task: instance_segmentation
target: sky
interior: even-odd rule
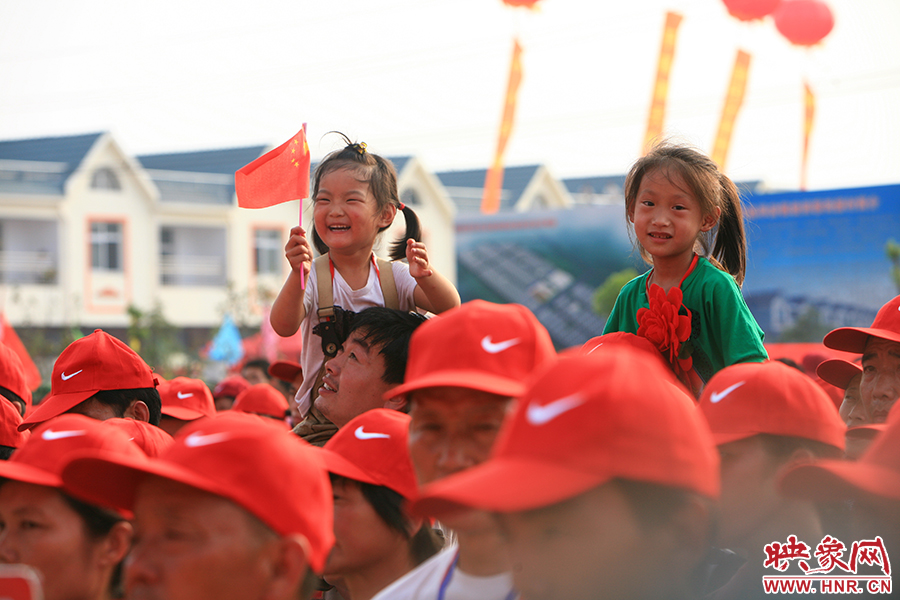
[[[746,96],[734,131],[725,171],[737,181],[761,180],[772,189],[799,188],[803,122],[803,81],[808,81],[817,97],[817,113],[810,145],[808,189],[826,189],[900,183],[900,4],[899,0],[827,0],[835,15],[836,27],[820,45],[808,50],[793,46],[777,32],[771,19],[746,25],[729,16],[721,0],[541,0],[539,11],[509,8],[499,0],[216,0],[155,0],[151,2],[30,0],[0,4],[0,140],[109,131],[129,155],[282,144],[306,122],[314,161],[341,144],[329,131],[339,130],[383,156],[416,156],[432,171],[485,168],[493,161],[514,37],[523,45],[523,74],[515,123],[506,156],[506,165],[545,164],[556,178],[623,174],[639,155],[646,127],[666,10],[682,14],[671,75],[665,136],[711,151],[736,51],[740,47],[752,55]]]

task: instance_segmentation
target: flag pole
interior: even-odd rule
[[[299,198],[299,219],[298,224],[302,227],[303,198]],[[300,276],[301,290],[305,290],[305,275],[303,270],[301,267]],[[302,126],[302,130],[304,135],[304,144],[308,145],[308,141],[306,136],[307,124],[305,121]]]

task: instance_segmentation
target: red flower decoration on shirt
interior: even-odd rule
[[[691,311],[685,307],[686,314],[680,314],[684,294],[679,287],[672,287],[668,294],[658,285],[652,283],[648,290],[649,308],[640,308],[637,312],[638,334],[652,342],[669,362],[680,379],[685,381],[692,366],[692,357],[679,358],[683,343],[691,337]]]

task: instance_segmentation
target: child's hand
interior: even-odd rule
[[[285,255],[290,264],[293,271],[306,277],[308,276],[311,268],[311,262],[313,257],[311,248],[306,236],[305,230],[301,226],[296,226],[291,229],[289,239],[285,247]]]
[[[432,276],[433,272],[430,267],[425,244],[411,239],[407,240],[406,256],[409,266],[409,272],[412,277],[416,279]]]

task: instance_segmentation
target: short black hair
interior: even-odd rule
[[[363,339],[371,345],[380,347],[379,353],[384,356],[385,370],[382,379],[386,384],[403,384],[408,354],[410,338],[417,327],[425,321],[425,317],[415,312],[408,312],[382,307],[370,307],[354,315],[349,328],[348,336],[357,330],[361,330]]]
[[[112,407],[117,417],[123,418],[126,411],[133,401],[143,401],[149,409],[149,423],[159,427],[161,416],[161,401],[157,388],[136,388],[134,389],[100,390],[93,397],[103,404]]]
[[[16,448],[8,446],[0,445],[0,460],[9,460],[13,454],[15,452]]]
[[[427,520],[414,532],[410,531],[410,520],[405,511],[406,500],[401,494],[387,487],[372,484],[348,478],[331,473],[330,478],[333,486],[338,481],[347,482],[360,488],[362,495],[381,519],[389,528],[398,532],[410,541],[410,557],[417,566],[435,554],[441,549],[443,542],[433,530]]]
[[[265,373],[266,377],[271,377],[268,372],[269,367],[270,365],[269,361],[264,358],[257,358],[246,361],[240,370],[248,368],[259,368]]]
[[[60,491],[60,495],[66,503],[82,520],[88,537],[94,540],[100,540],[109,534],[116,523],[126,520],[122,515],[112,510],[84,502]],[[111,598],[124,598],[123,582],[123,560],[114,569],[108,587]]]

